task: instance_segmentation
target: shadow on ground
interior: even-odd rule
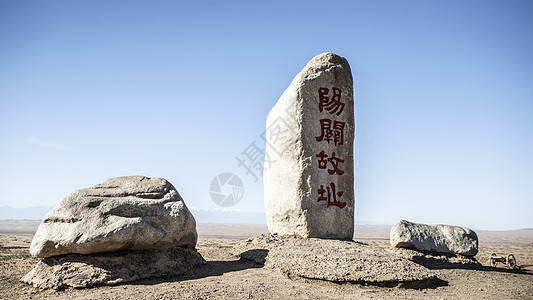
[[[138,285],[153,285],[168,282],[175,282],[191,280],[224,275],[228,273],[257,268],[263,268],[263,265],[242,257],[237,260],[222,260],[206,261],[206,264],[201,265],[194,268],[182,275],[177,276],[147,279],[140,280],[135,282],[125,283],[123,284]],[[268,250],[260,249],[246,251],[248,255],[255,257],[259,260],[264,261],[268,253]]]
[[[495,272],[507,273],[516,274],[524,274],[533,275],[532,271],[528,269],[517,269],[513,270],[506,267],[497,267],[485,266],[479,263],[466,263],[452,262],[426,256],[416,256],[411,259],[412,261],[425,267],[429,269],[435,270],[444,269],[456,269],[473,270]],[[475,262],[477,261],[474,259]]]
[[[186,280],[197,279],[214,276],[220,276],[227,273],[245,270],[255,268],[262,268],[264,264],[257,263],[257,261],[265,261],[266,257],[268,254],[268,250],[262,249],[255,249],[244,252],[240,255],[242,255],[246,253],[247,257],[254,257],[257,259],[252,260],[241,257],[237,260],[223,261],[207,261],[207,264],[198,267],[188,272],[180,277],[181,280]]]

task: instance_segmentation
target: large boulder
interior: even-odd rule
[[[473,256],[477,254],[478,250],[478,241],[477,234],[472,230],[464,227],[445,225],[431,225],[415,223],[403,220],[391,228],[390,235],[390,242],[393,247],[402,248],[407,248],[425,251],[454,254],[458,254],[466,256]]]
[[[47,214],[40,225],[34,237],[30,247],[30,253],[34,256],[43,258],[66,254],[87,254],[129,250],[143,250],[160,249],[170,247],[185,247],[194,248],[197,240],[196,224],[195,220],[177,191],[169,182],[161,178],[150,178],[142,176],[129,176],[109,179],[102,183],[89,188],[80,189],[70,194],[59,202],[54,209]]]
[[[353,239],[354,227],[354,171],[353,146],[355,125],[354,119],[353,80],[350,67],[346,59],[333,53],[323,53],[313,58],[293,80],[268,115],[264,137],[266,141],[266,154],[264,172],[264,185],[265,207],[268,226],[270,233],[284,235],[298,235],[304,237],[333,238]]]

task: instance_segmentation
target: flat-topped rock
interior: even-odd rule
[[[258,237],[244,241],[234,247],[234,254],[272,268],[279,269],[285,273],[302,277],[339,282],[356,282],[377,284],[382,283],[392,283],[425,281],[437,278],[431,271],[420,265],[381,249],[357,242],[314,238],[304,238],[297,236],[282,236],[265,234]]]
[[[159,250],[124,251],[86,255],[80,255],[72,254],[41,259],[33,269],[20,280],[37,288],[61,290],[67,288],[84,288],[101,285],[112,285],[136,281],[141,279],[174,276],[180,275],[198,265],[205,264],[205,259],[193,248],[173,247]]]
[[[423,251],[427,251],[441,253],[460,254],[466,256],[473,256],[477,254],[478,250],[478,238],[476,233],[472,230],[464,227],[445,225],[431,225],[415,223],[403,220],[391,228],[390,235],[390,242],[393,247],[402,248],[409,248]]]
[[[46,215],[39,227],[30,246],[30,253],[37,257],[48,257],[67,254],[87,254],[129,250],[145,250],[160,249],[170,247],[195,247],[197,239],[196,225],[195,220],[177,191],[169,182],[161,178],[150,178],[142,176],[128,176],[109,179],[102,183],[89,188],[80,189],[70,194],[60,201],[53,210]]]
[[[298,235],[304,237],[343,238],[352,239],[354,231],[354,171],[353,146],[355,125],[354,120],[353,80],[349,64],[344,58],[332,53],[323,53],[313,58],[293,80],[268,115],[265,134],[266,146],[266,157],[264,173],[264,183],[265,207],[269,232],[282,235]]]

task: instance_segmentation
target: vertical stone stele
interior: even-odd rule
[[[266,124],[266,150],[264,176],[264,193],[267,222],[270,233],[284,235],[297,235],[305,237],[352,239],[354,231],[354,170],[353,149],[355,126],[354,116],[353,81],[350,67],[346,59],[333,53],[325,53],[315,56],[294,79],[269,113]]]

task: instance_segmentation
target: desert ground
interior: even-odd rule
[[[437,273],[438,279],[421,285],[395,284],[384,286],[367,285],[358,283],[339,283],[295,277],[234,256],[231,251],[234,245],[245,239],[267,232],[265,225],[198,224],[199,240],[196,247],[208,263],[178,277],[143,280],[130,284],[58,291],[36,289],[18,280],[33,268],[38,259],[30,257],[28,250],[33,235],[38,225],[39,221],[0,221],[0,299],[354,299],[515,299],[533,299],[533,230],[499,231],[477,231],[479,239],[479,252],[475,257],[482,265],[425,261],[420,263]],[[390,226],[358,226],[354,240],[385,249],[390,249],[388,235]],[[495,267],[489,266],[488,259],[492,252],[501,255],[514,254],[521,270],[511,270],[501,263]]]

